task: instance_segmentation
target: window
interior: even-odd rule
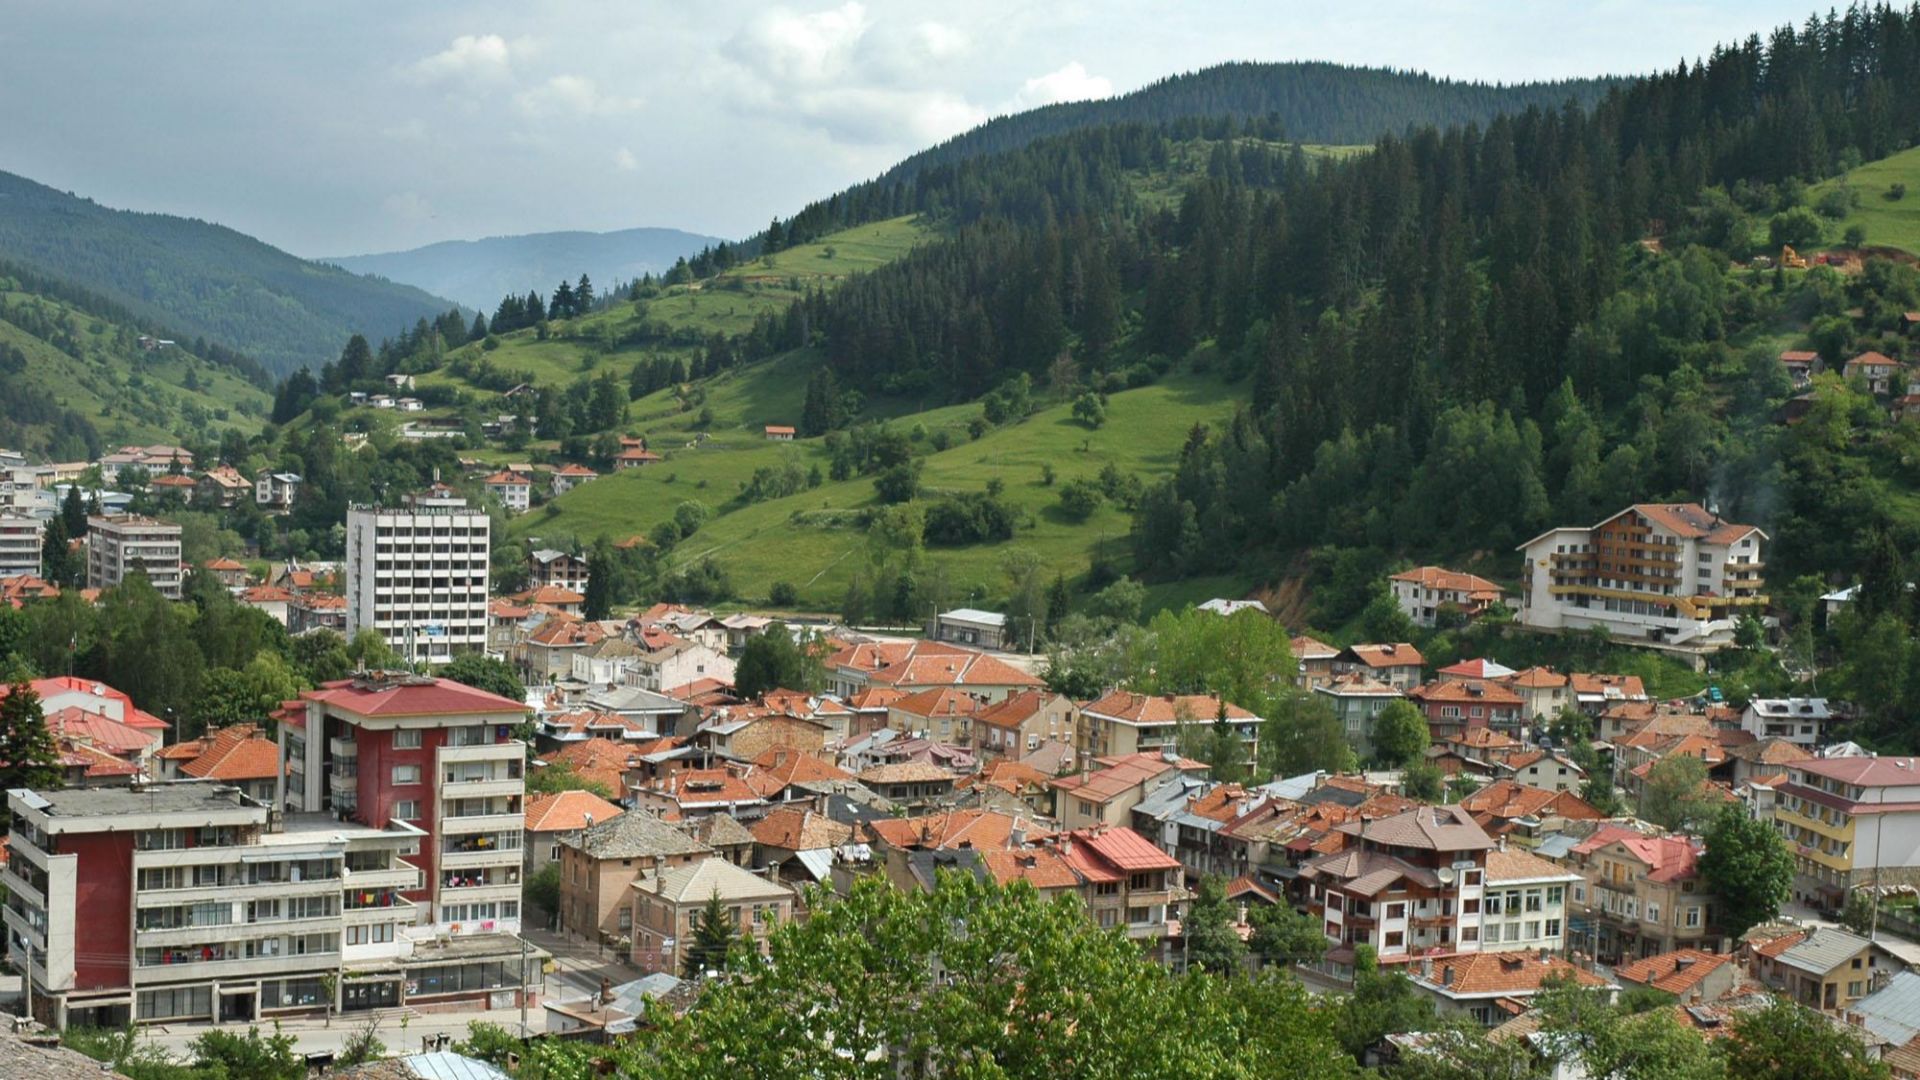
[[[1385,946],[1389,948],[1404,948],[1404,934],[1398,931],[1390,932],[1385,935]]]
[[[1538,889],[1530,889],[1525,892],[1525,911],[1535,913],[1542,911],[1542,892]]]
[[[420,816],[418,800],[400,800],[394,804],[391,816],[396,819],[408,821],[418,820]]]
[[[1659,923],[1660,919],[1660,907],[1658,903],[1649,902],[1646,906],[1646,921],[1655,923]]]
[[[392,768],[392,783],[397,786],[402,785],[414,785],[420,783],[421,775],[420,765],[397,765]]]
[[[1847,985],[1847,993],[1850,998],[1856,998],[1862,995],[1862,983],[1859,981],[1850,981]]]
[[[1525,923],[1525,934],[1524,936],[1526,940],[1534,940],[1540,937],[1541,922],[1536,920],[1530,920]]]
[[[1545,936],[1549,938],[1558,938],[1562,936],[1562,921],[1559,919],[1547,919],[1545,925]]]
[[[393,749],[419,749],[422,745],[422,731],[418,729],[399,729],[393,733],[392,745]]]
[[[1696,906],[1685,908],[1684,915],[1684,925],[1689,928],[1697,928],[1700,924],[1700,909]]]
[[[1558,906],[1563,904],[1565,892],[1564,887],[1560,886],[1552,886],[1547,889],[1546,896],[1546,902],[1548,906]]]
[[[1403,901],[1387,904],[1386,918],[1391,919],[1401,919],[1406,917],[1406,905]]]
[[[1470,915],[1479,914],[1481,910],[1481,901],[1477,898],[1469,898],[1462,901],[1462,913]]]
[[[1503,894],[1494,893],[1486,896],[1484,906],[1485,915],[1496,916],[1502,913]]]
[[[1470,926],[1462,928],[1461,935],[1462,942],[1477,942],[1479,938],[1479,928]]]
[[[1465,870],[1462,876],[1462,886],[1470,888],[1480,886],[1482,882],[1482,871],[1478,869]]]

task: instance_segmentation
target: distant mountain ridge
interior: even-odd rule
[[[1291,142],[1337,145],[1370,144],[1382,136],[1430,126],[1438,128],[1489,121],[1497,115],[1521,112],[1531,107],[1557,109],[1570,101],[1588,107],[1626,79],[1609,77],[1508,84],[1460,81],[1413,71],[1351,66],[1322,61],[1244,62],[1226,63],[1161,79],[1134,91],[1111,98],[1056,104],[998,117],[904,160],[883,174],[882,181],[905,179],[928,167],[1023,147],[1041,138],[1093,127],[1130,123],[1159,124],[1188,119],[1277,119]]]
[[[345,339],[357,331],[377,341],[447,311],[453,304],[415,288],[364,277],[300,258],[230,228],[192,218],[114,209],[10,173],[0,172],[0,256],[100,294],[136,315],[247,353],[276,375],[336,358]]]
[[[538,290],[544,295],[562,279],[573,281],[584,271],[601,287],[649,273],[658,274],[670,268],[676,260],[722,241],[717,238],[669,228],[642,227],[606,232],[558,231],[441,242],[405,251],[322,258],[323,262],[417,287],[490,313],[505,294]]]

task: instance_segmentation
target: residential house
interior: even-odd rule
[[[537,584],[505,598],[517,604],[538,608],[549,608],[569,616],[580,617],[583,613],[585,594],[559,584]]]
[[[1262,601],[1255,599],[1237,599],[1213,598],[1196,605],[1196,609],[1227,617],[1245,611],[1253,611],[1263,615],[1269,614],[1267,607]]]
[[[694,743],[715,757],[744,762],[754,760],[770,750],[783,749],[811,755],[821,753],[830,729],[819,719],[794,713],[750,705],[721,708],[695,730]]]
[[[681,971],[686,950],[695,940],[699,914],[717,896],[740,934],[764,952],[767,936],[793,918],[796,895],[789,887],[748,871],[722,858],[710,857],[704,860],[652,870],[631,885],[631,961],[645,973]]]
[[[624,800],[629,796],[630,776],[640,744],[621,741],[597,735],[582,740],[566,742],[553,752],[545,754],[535,762],[537,769],[558,769],[571,773],[581,781],[605,791],[611,800]]]
[[[529,795],[524,804],[523,880],[529,880],[547,866],[562,862],[563,841],[577,841],[588,827],[608,821],[624,812],[621,807],[589,791],[567,790],[558,792]]]
[[[646,811],[628,811],[580,830],[577,835],[561,838],[560,931],[592,941],[616,941],[632,938],[631,886],[645,874],[662,869],[690,864],[711,856],[711,849],[673,825]]]
[[[1787,372],[1796,390],[1806,390],[1811,384],[1812,375],[1820,368],[1820,357],[1818,352],[1807,350],[1787,350],[1779,353],[1779,361]]]
[[[1512,837],[1520,843],[1563,830],[1567,822],[1600,821],[1605,816],[1575,793],[1529,786],[1510,779],[1501,779],[1485,785],[1462,798],[1459,806],[1492,834]]]
[[[1650,700],[1640,676],[1593,673],[1573,673],[1568,676],[1571,701],[1575,708],[1588,716],[1598,716],[1621,704],[1644,704]]]
[[[1344,649],[1332,663],[1334,674],[1362,673],[1375,680],[1386,683],[1402,691],[1409,691],[1421,682],[1424,658],[1413,645],[1406,643],[1389,643],[1385,644],[1356,644]]]
[[[866,689],[883,688],[909,693],[940,686],[950,686],[964,690],[991,705],[1014,693],[1043,687],[1043,681],[1032,674],[978,650],[942,642],[919,640],[910,642],[866,642],[847,646],[829,655],[825,661],[834,694],[846,700]]]
[[[1082,763],[1139,753],[1176,752],[1184,728],[1210,728],[1223,718],[1245,746],[1248,763],[1255,761],[1262,719],[1244,708],[1222,700],[1218,695],[1145,695],[1117,689],[1081,706],[1078,733]]]
[[[543,682],[571,672],[573,656],[596,644],[608,635],[602,623],[581,620],[564,614],[555,614],[546,618],[526,638],[521,647],[521,667],[528,678]]]
[[[1729,993],[1737,985],[1739,968],[1731,956],[1710,953],[1688,948],[1641,959],[1615,967],[1613,977],[1624,988],[1644,988],[1671,994],[1684,1006],[1713,1002]]]
[[[1531,788],[1563,793],[1577,792],[1583,787],[1586,777],[1585,771],[1565,753],[1555,750],[1534,749],[1509,754],[1495,763],[1496,775]]]
[[[666,638],[664,642],[644,650],[634,657],[632,666],[626,677],[626,684],[660,693],[705,679],[712,679],[731,685],[735,676],[736,660],[724,651],[724,646],[717,648],[707,641],[660,635]]]
[[[1373,758],[1372,740],[1375,722],[1388,703],[1405,697],[1399,688],[1372,678],[1364,673],[1354,672],[1331,677],[1326,681],[1313,686],[1312,692],[1325,697],[1329,702],[1350,746],[1362,761]]]
[[[1424,566],[1392,575],[1388,579],[1389,588],[1401,609],[1417,626],[1432,627],[1444,618],[1471,619],[1504,602],[1503,590],[1496,583],[1473,574],[1449,570],[1434,566]]]
[[[980,773],[961,778],[955,787],[971,791],[980,806],[1043,816],[1051,815],[1053,798],[1051,783],[1057,774],[1044,771],[1025,762],[1006,758],[997,758],[987,763]]]
[[[1082,892],[1089,916],[1100,928],[1123,928],[1129,937],[1138,940],[1158,939],[1164,943],[1170,936],[1170,922],[1178,918],[1189,895],[1179,863],[1128,827],[1095,826],[1062,832],[1043,840],[1044,846],[1054,851],[1079,874],[1088,887]]]
[[[255,479],[254,492],[256,504],[271,511],[285,511],[291,509],[304,479],[299,474],[287,472],[262,474]]]
[[[1015,759],[1038,750],[1044,742],[1053,741],[1077,745],[1079,708],[1065,695],[1043,690],[1027,690],[1011,695],[999,703],[979,710],[972,716],[973,732],[972,747],[985,759]]]
[[[1842,370],[1843,377],[1851,381],[1857,379],[1863,382],[1871,393],[1882,397],[1904,392],[1906,388],[1897,381],[1902,369],[1898,362],[1877,351],[1869,350],[1847,360]]]
[[[1431,999],[1441,1017],[1465,1016],[1488,1028],[1504,1022],[1528,1008],[1526,1004],[1549,983],[1569,980],[1581,986],[1605,992],[1610,1001],[1619,987],[1588,971],[1557,957],[1542,958],[1521,953],[1463,953],[1421,960],[1408,971],[1413,987]]]
[[[1686,948],[1721,951],[1722,939],[1714,927],[1714,902],[1698,869],[1701,842],[1686,836],[1650,836],[1621,826],[1604,826],[1571,848],[1570,861],[1587,882],[1576,890],[1576,911],[1587,927],[1588,938],[1571,944],[1606,963],[1620,963]]]
[[[795,437],[796,431],[792,426],[772,425],[765,425],[764,430],[764,436],[767,440],[791,442]]]
[[[294,593],[287,606],[287,626],[290,634],[298,635],[317,630],[329,630],[345,636],[348,603],[345,596],[324,592]]]
[[[590,574],[587,559],[556,549],[536,548],[529,551],[528,560],[529,585],[536,591],[542,586],[555,586],[570,592],[584,594]]]
[[[566,493],[579,485],[597,478],[598,474],[590,468],[576,463],[568,463],[554,470],[551,477],[551,491],[555,498]]]
[[[156,754],[160,780],[211,780],[233,787],[263,804],[271,804],[277,800],[277,788],[283,769],[278,745],[253,724],[239,724],[224,728],[210,728],[199,738],[167,746]]]
[[[1816,758],[1787,764],[1788,781],[1777,788],[1774,821],[1796,859],[1795,899],[1824,909],[1838,910],[1851,890],[1863,885],[1920,885],[1920,758],[1880,756]]]
[[[712,848],[716,857],[742,867],[750,866],[755,839],[746,826],[729,814],[723,812],[698,816],[680,823],[680,827],[696,839]]]
[[[1290,650],[1299,669],[1294,684],[1303,689],[1312,690],[1331,681],[1334,676],[1333,665],[1341,650],[1301,634],[1290,639]]]
[[[230,509],[249,497],[253,493],[254,484],[229,465],[220,465],[203,473],[193,486],[193,500],[196,505]]]
[[[753,869],[766,871],[773,880],[795,883],[820,884],[829,881],[836,850],[853,841],[853,827],[817,812],[809,804],[775,808],[749,829],[754,842]]]
[[[291,627],[291,608],[296,595],[281,587],[272,585],[262,585],[243,588],[235,598],[242,604],[259,610],[284,626]]]
[[[574,682],[590,687],[614,688],[626,682],[641,654],[640,648],[624,638],[607,637],[595,644],[573,654],[570,659],[570,677]]]
[[[230,589],[245,587],[249,578],[249,573],[245,564],[231,558],[222,557],[204,561],[200,567],[200,571],[209,575],[219,581],[221,585]]]
[[[646,466],[664,460],[661,456],[642,447],[625,447],[613,459],[615,471],[619,471]]]
[[[1747,946],[1750,975],[1773,990],[1806,1007],[1830,1013],[1842,1013],[1879,988],[1875,977],[1889,977],[1903,966],[1884,946],[1837,927],[1822,926],[1802,931],[1794,931]]]
[[[1765,607],[1762,547],[1769,537],[1757,527],[1729,522],[1697,504],[1646,504],[1633,505],[1590,527],[1567,526],[1551,529],[1519,546],[1525,561],[1519,624],[1547,631],[1607,630],[1615,640],[1710,650],[1732,644],[1738,618]]]
[[[1345,843],[1299,867],[1308,912],[1320,921],[1331,945],[1324,966],[1334,977],[1348,977],[1357,946],[1369,945],[1383,961],[1436,950],[1478,951],[1487,853],[1495,849],[1496,842],[1459,807],[1421,806],[1376,820],[1353,820],[1334,827]]]
[[[1740,727],[1758,739],[1781,739],[1809,749],[1821,743],[1824,727],[1833,717],[1826,698],[1754,698],[1740,717]]]
[[[1572,704],[1568,677],[1545,666],[1536,666],[1520,670],[1502,680],[1503,685],[1520,697],[1522,720],[1530,724],[1551,721]]]
[[[1508,845],[1504,841],[1485,857],[1485,885],[1480,907],[1480,952],[1524,952],[1558,954],[1567,948],[1570,921],[1568,902],[1572,888],[1585,882],[1580,874]]]
[[[1424,715],[1433,738],[1439,742],[1473,728],[1489,727],[1506,733],[1520,730],[1522,701],[1518,695],[1498,683],[1480,680],[1443,679],[1414,687],[1406,696]]]
[[[903,761],[894,763],[874,766],[858,773],[856,778],[859,782],[894,804],[912,809],[924,809],[950,797],[960,776],[955,771],[925,762]]]
[[[969,608],[961,608],[936,614],[927,629],[927,636],[934,640],[985,649],[998,650],[1017,647],[1018,643],[1005,615],[1001,613]]]
[[[771,795],[777,794],[778,784],[750,765],[729,764],[721,767],[680,769],[647,781],[631,791],[635,807],[653,811],[671,820],[684,820],[717,813],[726,813],[744,822],[755,820],[767,812]]]
[[[1812,759],[1815,755],[1784,738],[1763,738],[1756,741],[1728,748],[1727,756],[1732,762],[1731,781],[1735,786],[1757,780],[1771,780],[1777,776],[1783,783],[1786,779],[1788,766]]]
[[[1142,753],[1094,759],[1097,768],[1053,780],[1054,800],[1053,816],[1066,830],[1101,825],[1121,827],[1130,824],[1132,809],[1163,784],[1174,782],[1185,776],[1204,777],[1208,768],[1204,763],[1183,758],[1169,751],[1165,753]]]

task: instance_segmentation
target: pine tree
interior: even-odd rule
[[[88,509],[82,498],[78,484],[70,484],[61,506],[61,518],[64,524],[68,538],[84,537],[88,530]]]
[[[574,289],[573,296],[573,304],[577,313],[584,314],[590,312],[595,298],[595,292],[588,275],[583,271]]]
[[[483,313],[476,313],[468,335],[468,341],[481,341],[488,335],[489,330],[486,318]]]
[[[0,789],[29,788],[42,790],[59,785],[63,777],[55,741],[45,722],[40,697],[28,684],[21,682],[12,686],[7,696],[0,700]]]
[[[739,928],[716,890],[696,915],[691,939],[683,953],[683,977],[695,978],[708,971],[723,970],[739,941]]]

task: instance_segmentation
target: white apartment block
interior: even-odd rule
[[[399,858],[419,833],[403,827],[381,830],[316,815],[281,819],[231,786],[185,782],[145,788],[7,792],[11,840],[4,874],[8,960],[31,977],[35,1016],[53,1026],[122,1027],[130,1023],[238,1022],[331,1008],[368,1009],[399,1004],[405,928],[415,915],[399,891],[414,885],[420,873]]]
[[[1591,527],[1560,527],[1537,536],[1519,548],[1525,555],[1520,623],[1537,629],[1575,631],[1602,628],[1619,640],[1712,649],[1731,644],[1739,617],[1764,609],[1762,545],[1769,538],[1757,527],[1726,522],[1697,504],[1636,504]]]
[[[42,567],[42,551],[44,534],[43,523],[36,518],[11,514],[0,514],[0,577],[8,577],[39,574]]]
[[[156,590],[169,599],[181,599],[183,581],[181,531],[180,526],[130,514],[89,516],[87,539],[87,587],[101,589],[115,587],[136,571],[143,572]]]
[[[379,631],[391,647],[411,661],[441,664],[464,652],[484,652],[487,646],[490,557],[490,524],[486,512],[452,496],[418,496],[405,508],[355,506],[348,510],[345,578],[348,638],[367,627]]]
[[[1778,738],[1808,749],[1821,744],[1824,726],[1833,718],[1828,701],[1823,698],[1773,698],[1752,700],[1741,716],[1741,728],[1760,740]]]

